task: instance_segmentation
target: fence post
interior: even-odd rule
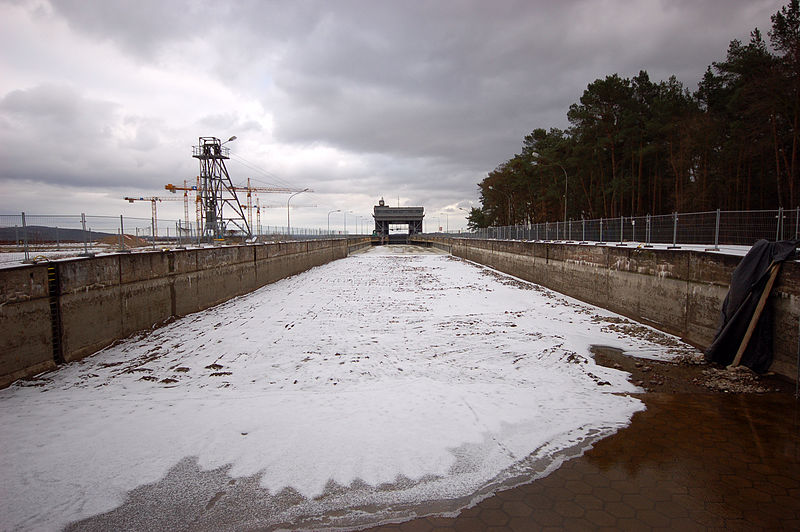
[[[631,218],[632,232],[631,241],[635,246],[636,242],[635,227],[636,222],[635,217],[632,216]]]
[[[715,233],[714,240],[714,248],[706,248],[705,251],[719,251],[719,240],[720,220],[721,216],[719,207],[716,211]]]
[[[25,213],[23,212],[21,213],[22,223],[23,234],[24,252],[24,261],[27,262],[29,261],[29,256],[28,241],[26,221]]]
[[[85,213],[81,213],[81,217],[82,231],[84,243],[84,256],[89,256],[88,249],[86,230],[86,224]]]
[[[678,249],[677,242],[677,230],[678,214],[677,212],[673,212],[673,244],[672,246],[668,246],[668,249]]]
[[[647,213],[646,220],[646,240],[645,247],[647,248],[652,247],[651,244],[651,215]]]
[[[601,216],[599,224],[599,240],[602,245],[603,241],[603,219]]]
[[[60,251],[60,241],[59,230],[58,226],[55,227],[56,242],[57,246],[55,250]]]
[[[545,222],[545,241],[548,241],[549,239],[549,222]]]
[[[623,245],[624,235],[623,230],[624,232],[624,217],[620,215],[620,245]]]
[[[783,208],[779,206],[778,210],[777,221],[776,232],[776,236],[775,241],[777,241],[781,240],[782,226]]]
[[[796,207],[795,222],[795,240],[797,240],[800,236],[800,207]]]
[[[586,242],[585,235],[585,218],[582,218],[582,243],[584,243]]]

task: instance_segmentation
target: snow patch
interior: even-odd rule
[[[123,503],[128,491],[163,478],[174,465],[191,456],[206,470],[230,466],[231,477],[260,476],[260,485],[274,494],[290,487],[311,502],[333,483],[348,488],[399,483],[406,487],[383,492],[372,488],[372,501],[391,507],[470,497],[515,477],[537,474],[561,462],[563,449],[581,447],[624,426],[644,404],[620,393],[637,391],[625,373],[596,365],[589,354],[589,345],[600,344],[655,356],[668,356],[669,347],[603,325],[613,314],[520,280],[444,255],[393,251],[391,245],[355,255],[278,282],[208,310],[181,319],[145,335],[134,336],[77,363],[0,391],[0,477],[0,528],[22,530],[58,529],[73,521],[108,511]],[[346,492],[336,504],[363,502],[363,495],[349,502]],[[308,511],[325,512],[334,508],[311,504]]]

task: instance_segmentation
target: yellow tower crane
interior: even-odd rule
[[[252,213],[254,208],[253,201],[253,193],[292,193],[299,192],[300,189],[285,187],[261,186],[257,187],[251,186],[250,178],[247,178],[247,186],[234,186],[232,190],[246,192],[246,207],[248,214],[248,223],[251,230],[253,226],[252,221]],[[170,184],[165,185],[165,189],[173,193],[173,194],[180,190],[184,191],[184,195],[185,215],[188,223],[188,191],[194,191],[196,196],[195,199],[197,215],[197,221],[198,227],[202,227],[202,208],[200,195],[196,192],[200,189],[200,178],[198,175],[197,180],[198,185],[189,187],[185,179],[183,187]],[[256,206],[258,224],[260,227],[260,208]],[[310,188],[306,192],[314,192]]]
[[[152,232],[154,240],[158,236],[157,232],[158,228],[157,223],[157,203],[163,201],[179,201],[178,198],[168,198],[150,196],[152,197],[124,197],[123,199],[128,201],[129,203],[133,203],[136,201],[147,201],[151,202],[151,216]]]

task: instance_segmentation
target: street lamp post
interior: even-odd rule
[[[467,220],[469,220],[469,211],[466,209],[462,207],[458,207],[458,209],[463,211],[467,213]],[[459,229],[459,231],[460,233],[462,229]],[[467,230],[465,229],[464,229],[465,231]]]
[[[328,212],[327,222],[328,234],[330,237],[330,215],[335,212],[341,212],[340,208],[336,210],[333,210]]]
[[[567,217],[567,210],[568,188],[568,176],[567,172],[564,167],[560,164],[556,163],[562,170],[565,176],[565,183],[564,206],[564,219],[565,227],[566,229]]]
[[[342,211],[343,213],[343,230],[345,235],[347,235],[346,216],[347,213],[353,213],[353,211]]]
[[[291,235],[290,224],[290,200],[295,196],[304,192],[306,192],[310,189],[306,188],[289,196],[287,200],[287,234],[290,238]]]
[[[568,175],[566,170],[562,164],[558,163],[547,163],[549,164],[537,165],[545,167],[550,166],[557,166],[562,169],[565,177],[565,184],[564,205],[564,222],[566,228],[567,218],[567,208],[568,186]]]

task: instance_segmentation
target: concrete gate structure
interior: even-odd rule
[[[422,233],[423,229],[424,207],[392,207],[386,206],[382,197],[378,205],[374,206],[374,215],[375,225],[374,236],[381,237],[381,244],[390,243],[407,243],[408,236]],[[390,224],[408,224],[408,235],[397,235],[390,237],[389,230]]]

